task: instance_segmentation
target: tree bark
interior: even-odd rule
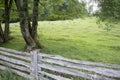
[[[5,0],[5,4],[4,2],[5,6],[5,12],[4,17],[5,23],[4,36],[4,42],[7,42],[9,39],[9,32],[10,34],[9,25],[10,15],[10,11],[12,4],[13,0],[8,1],[10,0]]]
[[[37,31],[38,21],[38,4],[39,0],[34,0],[33,6],[34,5],[33,9],[33,13],[32,24],[32,36],[34,39],[37,35]]]
[[[33,9],[33,13],[32,24],[32,28],[31,35],[34,40],[37,44],[37,47],[42,48],[42,45],[39,43],[37,31],[38,23],[38,12],[39,14],[38,8],[39,0],[34,0],[33,6],[34,5]]]
[[[0,43],[3,43],[4,41],[4,37],[3,30],[1,24],[1,20],[0,22]]]

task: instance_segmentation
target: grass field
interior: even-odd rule
[[[42,52],[50,54],[55,54],[62,55],[62,56],[74,59],[89,61],[101,62],[108,63],[116,64],[120,64],[120,28],[119,24],[112,26],[114,27],[111,31],[107,32],[108,31],[101,29],[103,28],[98,28],[98,26],[96,23],[96,19],[94,18],[87,18],[85,19],[68,20],[64,21],[47,21],[39,22],[39,26],[38,30],[39,38],[40,42],[42,43],[44,47],[42,50]],[[19,28],[19,24],[17,23],[13,24],[11,24],[11,34],[12,38],[9,42],[2,45],[0,45],[0,46],[14,49],[18,50],[22,50],[24,47],[25,43],[23,39],[22,38]]]

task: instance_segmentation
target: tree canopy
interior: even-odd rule
[[[39,8],[41,11],[39,17],[40,20],[61,20],[70,19],[79,18],[85,15],[86,11],[87,12],[85,8],[85,3],[83,2],[80,3],[78,0],[41,0],[40,3]]]
[[[80,2],[77,0],[41,0],[37,3],[39,3],[39,9],[38,7],[39,11],[38,20],[62,20],[71,19],[78,18],[82,17],[86,15],[87,11],[85,8],[85,2]],[[13,22],[18,21],[18,17],[19,19],[16,7],[14,1],[11,9],[12,12],[10,14],[10,21]],[[28,3],[28,9],[30,16],[31,17],[32,17],[32,13],[33,7],[32,8],[33,4],[33,0],[29,0]],[[0,18],[2,15],[1,13],[4,12],[4,4],[0,4],[0,6],[3,6],[3,8],[0,7],[0,11],[2,11],[0,14]],[[0,3],[4,3],[4,0],[1,0]]]

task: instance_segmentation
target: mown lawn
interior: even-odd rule
[[[74,59],[90,61],[100,62],[116,64],[120,64],[120,28],[119,24],[114,25],[112,30],[108,32],[106,31],[101,28],[100,29],[96,23],[96,19],[94,18],[88,18],[84,19],[69,20],[63,21],[45,21],[39,22],[38,35],[39,33],[39,39],[44,46],[44,47],[42,50],[42,52],[50,54],[55,54],[62,55],[62,56]],[[13,24],[11,24],[11,34],[12,38],[9,42],[2,45],[0,45],[0,46],[14,49],[18,50],[22,50],[24,47],[25,43],[23,39],[22,38],[19,28],[19,24],[17,23]]]

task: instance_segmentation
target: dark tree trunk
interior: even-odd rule
[[[34,39],[37,35],[37,31],[38,21],[38,4],[39,0],[34,0],[34,4],[32,5],[34,5],[33,9],[33,13],[32,24],[32,36]]]
[[[8,41],[9,39],[9,23],[10,15],[10,11],[12,4],[13,0],[6,0],[4,1],[5,9],[4,16],[5,26],[3,31],[1,24],[1,20],[0,23],[0,43],[3,43]]]
[[[5,11],[4,15],[5,25],[4,36],[4,40],[5,42],[8,41],[9,37],[9,5],[8,4],[9,0],[5,0]]]
[[[3,30],[1,24],[1,20],[0,22],[0,43],[3,43],[4,41],[4,37]]]
[[[10,34],[9,25],[10,13],[10,9],[12,5],[13,0],[8,1],[10,0],[5,0],[5,4],[4,2],[5,6],[5,10],[4,17],[5,23],[4,36],[4,42],[7,42],[9,39],[9,32]]]
[[[37,47],[42,48],[42,46],[39,42],[37,33],[38,21],[38,12],[39,14],[38,9],[39,0],[34,0],[33,6],[34,5],[33,9],[33,13],[32,24],[32,28],[31,35],[34,40],[37,44]]]

